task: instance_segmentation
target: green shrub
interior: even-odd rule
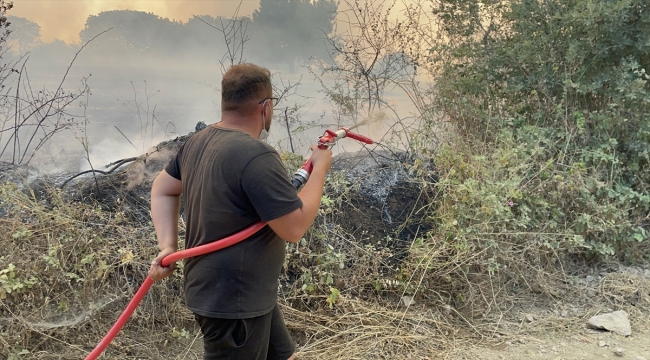
[[[446,230],[462,238],[492,235],[495,242],[506,233],[551,249],[559,248],[594,255],[628,255],[630,259],[643,255],[634,252],[632,244],[650,238],[650,223],[647,216],[650,206],[650,78],[646,72],[650,65],[650,4],[641,0],[606,1],[586,0],[501,1],[443,0],[435,3],[435,13],[447,40],[434,49],[440,72],[438,106],[451,118],[463,140],[453,141],[450,146],[462,146],[465,151],[440,149],[436,161],[445,175],[441,184],[445,191],[441,212],[446,220],[452,219],[459,224]]]

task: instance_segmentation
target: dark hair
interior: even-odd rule
[[[231,66],[224,75],[222,79],[222,111],[240,111],[253,101],[258,101],[264,98],[272,95],[271,73],[268,69],[252,64],[243,63]]]

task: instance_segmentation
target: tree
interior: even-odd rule
[[[4,51],[6,51],[5,44],[7,38],[11,32],[8,28],[10,24],[6,16],[6,12],[13,8],[13,2],[5,2],[4,0],[0,0],[0,55],[4,54]]]
[[[416,80],[418,63],[418,52],[408,48],[414,44],[414,26],[407,21],[393,20],[390,15],[396,3],[377,0],[362,1],[345,1],[349,9],[345,14],[346,21],[328,36],[332,64],[322,65],[320,74],[313,73],[319,79],[326,77],[329,81],[323,83],[323,89],[329,100],[339,108],[340,115],[356,120],[359,115],[365,112],[365,116],[369,116],[373,111],[386,107],[392,110],[391,105],[385,98],[385,93],[395,91],[402,92],[410,98],[421,116],[424,111],[426,100],[422,98],[424,91],[420,89]]]
[[[84,28],[79,35],[83,43],[97,34],[112,27],[111,31],[92,45],[92,51],[96,56],[122,61],[126,58],[136,58],[146,54],[153,55],[172,55],[178,52],[178,44],[182,44],[186,38],[183,23],[170,20],[166,18],[161,18],[155,14],[137,11],[125,10],[121,11],[108,11],[95,15],[91,15],[87,20]]]
[[[264,59],[276,63],[288,62],[292,64],[295,60],[312,56],[323,58],[328,58],[325,38],[333,31],[335,17],[339,4],[333,0],[318,0],[314,1],[306,0],[261,0],[259,9],[254,11],[252,17],[252,31],[251,44],[254,51],[260,52]]]
[[[206,15],[202,16],[196,16],[186,23],[188,27],[197,26],[193,24],[199,23],[203,24],[202,30],[207,25],[221,34],[214,39],[212,32],[198,31],[196,32],[198,36],[193,36],[194,39],[199,37],[203,39],[207,36],[210,36],[201,45],[212,42],[221,46],[212,46],[211,48],[225,48],[225,52],[218,60],[222,69],[222,73],[225,73],[227,67],[244,61],[244,52],[246,44],[249,40],[248,30],[251,20],[248,16],[239,16],[240,7],[238,6],[231,18],[226,18],[221,16],[214,18]],[[205,49],[205,46],[198,46],[199,49]]]
[[[22,54],[32,49],[41,44],[40,37],[40,27],[38,24],[24,18],[11,16],[7,18],[11,25],[12,32],[9,37],[9,41],[15,41],[15,45],[13,50],[21,54]]]

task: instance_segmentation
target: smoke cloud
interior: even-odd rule
[[[63,85],[65,92],[82,91],[86,83],[91,91],[89,97],[68,106],[65,116],[72,122],[72,130],[59,133],[42,148],[30,164],[48,172],[88,170],[87,155],[96,170],[115,160],[142,155],[160,141],[189,133],[199,120],[208,124],[220,121],[220,82],[223,65],[228,65],[226,42],[218,31],[191,17],[194,13],[209,22],[216,16],[232,17],[239,1],[101,1],[97,0],[55,1],[20,1],[10,15],[28,18],[21,24],[15,21],[13,37],[20,35],[20,54],[29,51],[29,77],[33,90],[55,90],[80,44],[67,45],[60,41],[42,43],[38,41],[38,31],[26,31],[40,27],[42,40],[63,39],[70,42],[79,41],[79,31],[84,28],[88,15],[93,15],[84,34],[85,40],[113,26],[111,30],[96,38],[79,54]],[[307,156],[311,145],[322,135],[325,127],[352,126],[366,114],[342,118],[324,101],[320,82],[304,69],[315,59],[330,59],[321,30],[332,26],[335,5],[317,7],[304,4],[297,10],[287,1],[267,1],[253,20],[243,27],[249,40],[244,47],[243,59],[270,68],[278,92],[288,85],[297,86],[284,96],[276,111],[269,141],[280,151],[293,151]],[[395,122],[412,114],[408,97],[390,94],[390,108],[372,112],[354,131],[382,142],[396,130]],[[356,151],[363,145],[347,138],[335,148],[335,152]],[[260,1],[244,1],[239,16],[249,14],[260,5]],[[151,173],[142,173],[143,177],[135,176],[129,183],[138,184],[150,178]],[[323,78],[323,85],[334,86],[332,78]],[[81,139],[88,145],[89,155],[82,146]],[[291,21],[301,16],[311,21]],[[282,45],[268,39],[282,39]]]
[[[103,11],[116,10],[132,10],[150,12],[162,17],[177,21],[186,21],[194,15],[208,14],[213,15],[229,16],[233,14],[239,4],[237,1],[205,1],[145,0],[83,0],[79,1],[23,1],[17,2],[9,15],[22,17],[37,23],[41,26],[41,40],[47,43],[57,40],[61,40],[67,43],[80,43],[79,33],[83,29],[88,15],[96,15]],[[259,1],[243,1],[240,10],[239,15],[250,15],[259,5]]]
[[[188,1],[166,0],[96,0],[62,1],[44,0],[40,1],[23,1],[17,2],[9,15],[22,17],[37,23],[41,26],[41,40],[47,43],[57,40],[63,41],[69,44],[80,42],[79,33],[84,27],[85,22],[89,15],[96,15],[103,11],[116,10],[132,10],[150,12],[161,17],[184,22],[196,15],[209,14],[213,16],[232,16],[239,5],[239,1]],[[260,0],[242,1],[239,11],[239,15],[249,15],[260,6]],[[398,14],[406,8],[406,2],[397,2],[394,6],[393,17],[397,18]],[[339,26],[344,26],[349,19],[343,14],[339,20]],[[340,14],[346,13],[345,2],[341,2]]]

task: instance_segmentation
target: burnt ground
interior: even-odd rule
[[[402,260],[412,241],[433,228],[432,221],[424,217],[432,203],[429,185],[435,183],[435,178],[432,178],[430,184],[424,184],[413,176],[410,169],[413,162],[412,156],[406,152],[372,151],[365,149],[356,153],[345,153],[337,156],[333,161],[332,170],[340,179],[331,183],[326,190],[327,194],[342,199],[339,209],[340,215],[334,221],[355,238],[361,239],[363,244],[370,244],[391,249],[394,253],[394,261]]]
[[[393,261],[401,261],[414,238],[432,229],[431,222],[423,217],[431,205],[430,189],[414,179],[409,170],[412,160],[410,154],[403,152],[375,151],[363,150],[356,153],[345,153],[334,157],[330,177],[335,180],[328,182],[324,195],[341,200],[333,220],[351,237],[361,239],[363,244],[370,244],[391,249],[393,254]],[[149,196],[152,183],[156,176],[167,164],[190,134],[160,144],[139,158],[123,165],[111,174],[84,175],[69,182],[62,187],[66,197],[75,201],[90,201],[98,203],[106,210],[122,213],[135,224],[146,225],[150,223],[149,206]],[[47,186],[60,186],[74,174],[60,174],[55,177],[32,177],[30,188],[37,194],[45,195]]]

